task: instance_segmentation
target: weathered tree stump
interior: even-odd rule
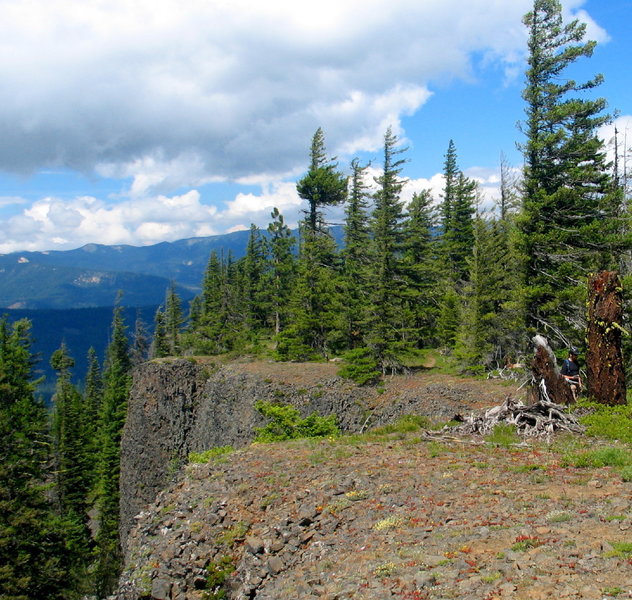
[[[589,397],[602,404],[615,406],[626,403],[625,373],[621,345],[623,310],[622,286],[617,272],[604,271],[592,276],[589,282],[587,352],[586,358],[587,386]]]
[[[532,365],[532,373],[534,384],[531,390],[531,402],[535,403],[542,400],[559,404],[568,405],[573,403],[574,399],[571,387],[561,374],[555,356],[544,336],[536,335],[533,340],[536,350]]]

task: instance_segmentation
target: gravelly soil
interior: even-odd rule
[[[508,598],[521,599],[632,597],[632,552],[621,551],[620,543],[632,544],[632,484],[623,482],[619,473],[612,468],[584,469],[562,466],[559,440],[553,448],[544,444],[508,449],[477,443],[428,441],[419,433],[251,446],[208,464],[189,466],[179,484],[159,496],[155,504],[137,518],[138,527],[130,535],[127,565],[117,599],[197,600],[222,597],[207,588],[207,566],[218,564],[222,556],[231,557],[234,567],[224,586],[228,598],[271,600],[310,598],[376,600],[387,598],[491,600]]]

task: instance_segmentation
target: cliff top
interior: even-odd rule
[[[560,437],[549,445],[540,442],[506,449],[480,440],[430,441],[423,433],[383,430],[363,435],[349,435],[333,440],[306,440],[277,444],[255,444],[205,463],[187,465],[181,479],[138,516],[130,536],[125,570],[118,599],[196,600],[220,598],[292,599],[305,598],[376,600],[399,598],[414,600],[435,598],[488,599],[600,598],[609,596],[632,597],[632,487],[614,467],[580,468],[567,465],[569,454],[587,449],[594,443],[581,437]],[[500,386],[442,378],[429,385],[444,386],[483,386],[491,396],[483,396],[479,404],[486,405]],[[230,367],[239,370],[270,369],[258,376],[279,380],[291,376],[272,365],[243,364]],[[332,365],[314,365],[323,375]]]

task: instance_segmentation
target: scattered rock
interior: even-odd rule
[[[152,581],[151,590],[152,600],[171,600],[171,582],[161,578],[157,578]]]

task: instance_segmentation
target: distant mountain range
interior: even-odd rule
[[[64,341],[75,360],[75,380],[84,379],[88,349],[93,346],[102,361],[109,338],[112,310],[118,294],[122,291],[121,304],[124,308],[129,335],[133,332],[135,319],[140,316],[151,335],[156,308],[164,302],[166,290],[174,282],[186,312],[188,303],[199,291],[211,251],[237,259],[244,256],[250,231],[239,231],[230,234],[188,239],[145,246],[88,244],[78,249],[66,251],[20,252],[0,255],[0,313],[5,312],[11,321],[26,317],[32,322],[32,332],[35,339],[33,351],[41,357],[37,372],[47,378],[40,391],[48,399],[54,390],[54,372],[48,363],[51,355]],[[342,246],[343,228],[335,225],[331,231],[338,244]]]
[[[112,306],[119,290],[123,291],[122,304],[126,306],[146,306],[163,302],[166,289],[174,281],[183,300],[188,300],[199,291],[204,271],[212,251],[239,258],[244,255],[249,235],[248,230],[229,234],[161,243],[142,247],[123,245],[112,246],[91,244],[70,251],[20,252],[0,255],[0,307],[14,309],[63,309]]]
[[[88,348],[94,347],[101,362],[109,339],[113,307],[119,291],[123,292],[121,300],[128,332],[131,336],[136,318],[141,317],[151,335],[153,328],[153,317],[158,306],[164,302],[166,291],[173,281],[187,311],[187,302],[199,291],[211,251],[239,258],[244,255],[249,235],[247,230],[230,234],[190,239],[141,247],[90,244],[71,251],[22,252],[0,255],[0,314],[6,313],[11,321],[26,317],[31,321],[34,344],[32,350],[40,358],[35,372],[46,377],[39,391],[48,401],[54,391],[55,374],[49,364],[50,356],[64,341],[75,360],[74,378],[77,382],[85,377]]]

